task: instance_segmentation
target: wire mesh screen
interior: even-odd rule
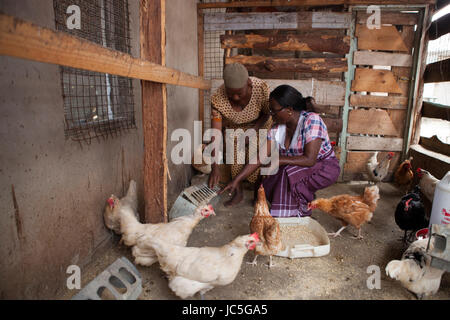
[[[70,138],[76,141],[83,141],[90,143],[93,138],[105,138],[116,135],[125,130],[136,128],[135,122],[133,90],[131,79],[109,74],[88,71],[60,66],[63,92],[65,123],[65,132],[66,138]],[[96,43],[105,47],[130,54],[130,38],[128,0],[54,0],[54,6],[56,25],[56,29]],[[68,24],[77,12],[72,9],[76,5],[79,9],[79,28],[69,29]]]
[[[220,39],[221,35],[225,34],[225,31],[204,31],[204,79],[222,79],[223,75],[224,61],[224,49],[221,48]],[[209,90],[204,93],[204,125],[205,129],[210,128],[210,120],[211,106],[210,97],[212,92]],[[213,8],[211,9],[203,9],[203,13],[226,12],[226,8]],[[220,1],[214,0],[204,0],[200,3],[221,2],[229,2],[225,0]]]

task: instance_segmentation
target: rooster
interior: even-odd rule
[[[432,203],[433,201],[435,189],[437,184],[440,180],[436,178],[427,171],[421,168],[418,168],[417,171],[418,176],[420,180],[419,185],[421,189],[421,191],[430,202]]]
[[[229,284],[234,281],[240,269],[244,256],[248,250],[253,250],[259,241],[258,235],[256,233],[249,235],[239,236],[229,243],[221,247],[203,247],[199,248],[178,246],[154,239],[147,244],[155,250],[162,270],[166,273],[169,279],[169,287],[176,295],[183,299],[194,296],[198,291],[203,299],[203,294],[217,286],[224,286]]]
[[[107,228],[112,230],[118,234],[120,234],[120,222],[121,210],[114,207],[114,203],[120,203],[122,208],[128,208],[133,214],[136,219],[138,219],[137,208],[138,204],[137,199],[137,189],[135,180],[130,180],[129,187],[126,196],[120,199],[113,195],[108,199],[104,211],[104,221]]]
[[[376,208],[379,197],[379,188],[376,186],[365,187],[363,195],[357,196],[353,196],[345,194],[332,197],[328,199],[320,198],[315,200],[308,204],[308,209],[313,209],[317,208],[327,213],[341,221],[343,225],[337,232],[328,234],[337,237],[349,224],[358,229],[358,236],[352,238],[363,239],[361,232],[361,226],[366,222],[370,221]]]
[[[262,244],[255,249],[255,255],[254,260],[249,264],[256,265],[257,255],[269,255],[269,261],[268,267],[270,268],[274,266],[272,262],[272,256],[282,250],[284,250],[284,246],[282,242],[280,227],[278,221],[271,216],[267,203],[264,189],[262,184],[258,190],[257,199],[254,208],[254,215],[250,224],[250,229],[252,233],[257,233]]]
[[[426,217],[425,209],[420,197],[420,187],[416,186],[414,190],[410,193],[402,197],[401,201],[398,204],[395,211],[395,221],[398,226],[405,232],[403,240],[406,244],[407,236],[407,231],[412,231],[409,237],[414,234],[414,232],[420,229],[428,227],[428,221]]]
[[[410,190],[412,181],[414,177],[414,173],[411,168],[412,168],[411,163],[413,157],[410,157],[410,158],[402,162],[399,166],[394,175],[394,179],[397,184],[401,187],[405,187],[406,191]]]
[[[378,152],[375,152],[369,160],[366,166],[369,177],[369,180],[376,183],[382,181],[388,174],[390,163],[395,153],[389,152],[384,159],[380,162],[377,161]]]
[[[445,271],[430,266],[431,261],[431,257],[426,250],[429,239],[423,239],[413,242],[403,254],[401,260],[394,260],[389,262],[385,269],[388,276],[400,282],[406,289],[414,293],[418,299],[422,299],[423,297],[435,294],[439,288],[442,276]],[[432,240],[431,238],[429,250],[433,250],[434,244],[433,238]]]

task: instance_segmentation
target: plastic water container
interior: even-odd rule
[[[436,187],[433,200],[431,216],[430,221],[430,225],[435,224],[450,224],[450,171],[448,171],[446,175],[436,184]]]

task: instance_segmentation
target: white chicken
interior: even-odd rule
[[[256,233],[249,235],[239,236],[229,243],[221,247],[185,247],[169,244],[162,241],[150,241],[149,245],[156,251],[161,268],[168,276],[170,289],[178,296],[183,299],[193,296],[199,291],[201,295],[217,286],[224,286],[229,284],[234,281],[240,269],[244,256],[248,250],[253,250],[259,241],[258,235]]]
[[[428,239],[422,239],[413,242],[403,254],[401,260],[396,260],[390,261],[386,267],[386,274],[393,279],[399,280],[404,287],[415,294],[420,299],[426,296],[433,295],[438,291],[444,270],[441,270],[430,266],[431,260],[431,256],[426,252],[428,241]],[[432,238],[429,250],[432,250],[434,243]]]
[[[375,152],[369,160],[366,166],[367,171],[369,178],[370,181],[375,182],[375,183],[380,182],[387,176],[389,169],[390,163],[395,153],[389,152],[384,159],[380,162],[379,163],[377,157],[379,152]]]
[[[127,208],[132,211],[136,219],[138,219],[137,208],[138,204],[137,197],[137,188],[135,180],[130,180],[129,187],[127,193],[123,198],[119,199],[113,194],[107,201],[104,211],[104,221],[108,229],[110,229],[119,234],[121,233],[120,226],[121,208]],[[114,203],[120,203],[120,207],[115,207]]]
[[[152,265],[157,259],[155,252],[146,246],[145,248],[141,247],[147,238],[157,239],[182,246],[185,246],[190,235],[193,229],[202,219],[215,214],[213,207],[210,205],[199,206],[192,215],[182,216],[174,219],[168,223],[148,224],[143,224],[139,222],[139,218],[136,211],[137,206],[136,193],[136,183],[132,180],[126,197],[119,199],[113,195],[108,199],[104,214],[104,218],[106,226],[122,236],[121,241],[128,246],[132,246],[132,253],[135,259],[135,263],[146,266]]]
[[[421,191],[430,202],[433,202],[434,194],[436,187],[437,184],[440,180],[436,178],[427,171],[421,168],[418,168],[417,171],[419,179],[419,186]]]
[[[132,249],[132,253],[136,263],[145,266],[150,266],[158,260],[155,252],[149,244],[149,241],[155,240],[180,246],[186,246],[188,239],[194,228],[201,220],[215,214],[213,207],[210,205],[204,205],[197,208],[193,214],[179,217],[174,219],[168,223],[148,224],[137,224],[131,221],[123,222],[124,229],[123,238],[125,235],[125,244],[134,245]]]

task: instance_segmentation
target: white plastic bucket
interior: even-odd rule
[[[435,224],[450,224],[450,170],[436,185],[432,206],[432,209],[430,221],[430,225]]]

